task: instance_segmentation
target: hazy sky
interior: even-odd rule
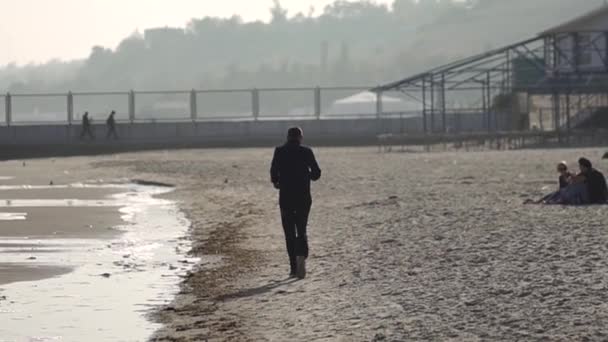
[[[269,9],[272,5],[272,0],[0,0],[0,66],[15,61],[20,64],[32,62],[43,62],[55,58],[67,59],[82,58],[88,55],[92,46],[97,45],[114,48],[124,38],[138,29],[143,32],[144,28],[163,26],[183,26],[192,17],[216,16],[227,17],[237,13],[247,20],[267,20],[269,16]],[[281,0],[281,4],[293,14],[299,11],[307,13],[310,6],[314,6],[317,13],[334,0]],[[382,3],[392,3],[392,0],[376,0]]]

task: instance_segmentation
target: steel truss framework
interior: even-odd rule
[[[374,89],[377,93],[397,91],[409,98],[421,103],[424,133],[444,133],[473,129],[459,127],[460,118],[467,116],[477,121],[477,127],[486,131],[535,129],[556,130],[569,130],[584,115],[588,115],[591,109],[607,106],[608,76],[608,32],[575,32],[543,35],[457,61]],[[551,124],[543,124],[542,112],[550,114]],[[540,111],[540,123],[534,123],[532,119]],[[590,56],[602,62],[589,65]],[[543,107],[543,98],[548,105]]]

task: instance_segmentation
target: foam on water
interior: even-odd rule
[[[25,220],[27,216],[27,213],[17,213],[4,212],[0,213],[0,221],[8,221]]]
[[[58,200],[39,200],[11,201],[14,206],[42,205],[51,207],[64,205],[121,206],[121,216],[129,223],[119,228],[125,233],[112,240],[62,239],[38,240],[8,238],[0,239],[0,251],[2,261],[36,265],[57,265],[74,267],[74,271],[59,277],[32,282],[24,282],[5,285],[0,290],[0,308],[0,340],[31,341],[144,341],[159,327],[146,319],[146,314],[151,307],[168,303],[177,292],[180,279],[197,261],[183,257],[191,247],[185,237],[189,224],[174,202],[152,197],[171,190],[166,188],[124,184],[111,186],[122,188],[126,191],[100,201]]]

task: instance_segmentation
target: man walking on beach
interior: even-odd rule
[[[92,131],[91,123],[91,119],[89,117],[89,113],[85,112],[82,118],[82,126],[81,130],[80,139],[84,139],[84,137],[88,135],[91,140],[94,140],[94,135]]]
[[[275,149],[270,172],[273,185],[280,190],[279,199],[282,223],[285,235],[287,250],[290,262],[290,277],[304,278],[306,274],[305,262],[308,256],[307,224],[312,202],[312,197],[310,191],[310,182],[318,180],[322,174],[313,152],[310,148],[301,145],[303,137],[303,132],[298,126],[288,129],[287,142],[283,145]]]
[[[116,133],[115,111],[112,111],[106,121],[107,129],[106,139],[109,139],[110,137],[114,137],[112,138],[116,140],[118,139],[117,131]]]

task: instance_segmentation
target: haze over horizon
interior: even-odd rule
[[[113,49],[125,38],[137,30],[142,33],[146,29],[154,27],[184,27],[191,18],[241,16],[245,21],[266,20],[270,18],[270,9],[273,5],[272,0],[225,0],[218,2],[195,0],[180,0],[177,7],[175,1],[165,0],[130,0],[126,2],[119,0],[55,0],[51,1],[31,0],[10,1],[0,0],[0,4],[3,9],[0,13],[0,67],[13,62],[22,65],[30,63],[43,63],[53,59],[69,60],[85,58],[89,55],[92,47],[97,45]],[[324,7],[335,0],[280,0],[281,5],[288,10],[290,16],[300,12],[308,14],[312,5],[315,10],[314,15],[322,13]],[[376,3],[392,4],[392,0],[375,0]]]

